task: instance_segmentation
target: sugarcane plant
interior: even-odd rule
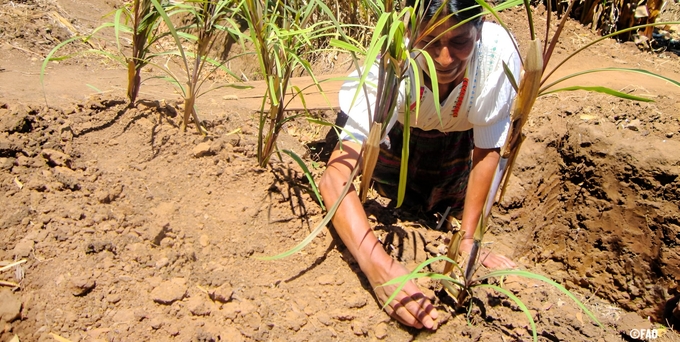
[[[238,33],[242,40],[252,44],[257,56],[260,75],[266,84],[266,89],[259,112],[258,125],[257,161],[261,167],[265,167],[273,153],[277,152],[276,144],[279,133],[285,124],[299,115],[287,115],[287,107],[293,99],[299,98],[303,105],[302,115],[308,114],[303,89],[290,83],[295,72],[303,72],[310,76],[313,82],[311,86],[317,88],[323,95],[323,90],[315,76],[308,58],[314,52],[312,43],[321,39],[327,39],[333,36],[333,24],[322,18],[318,10],[321,0],[301,1],[261,0],[242,0],[240,7],[240,15],[247,21],[248,29],[244,34]]]
[[[157,8],[166,9],[171,3],[166,0],[160,0],[157,7],[152,4],[152,0],[136,0],[124,3],[121,7],[104,17],[112,17],[112,20],[101,25],[85,36],[75,36],[60,43],[51,50],[42,63],[40,79],[44,86],[44,73],[49,62],[64,60],[80,54],[90,54],[102,56],[115,61],[127,69],[127,96],[130,108],[134,106],[142,83],[141,73],[143,68],[150,63],[156,55],[152,48],[162,39],[167,37],[169,33],[160,29],[161,17]],[[99,44],[98,41],[104,38],[99,35],[104,29],[114,29],[116,52],[110,52],[105,48],[106,44]],[[61,49],[70,44],[79,41],[88,44],[90,48],[77,53],[60,56],[55,56]],[[129,35],[131,42],[131,52],[127,50],[121,42]]]
[[[175,50],[165,51],[160,55],[168,57],[168,61],[173,60],[179,64],[183,75],[179,76],[173,71],[167,62],[163,65],[154,64],[166,73],[161,77],[176,85],[181,92],[184,99],[184,111],[182,127],[185,131],[190,122],[194,123],[198,133],[203,135],[207,134],[207,130],[202,126],[195,107],[197,98],[208,92],[222,87],[245,88],[250,88],[239,83],[226,83],[203,90],[205,84],[216,71],[221,70],[235,78],[240,78],[224,66],[230,60],[241,56],[228,56],[224,61],[217,61],[209,56],[220,33],[226,33],[234,35],[240,34],[239,27],[233,18],[239,12],[235,0],[187,0],[181,3],[176,3],[166,11],[158,0],[150,0],[160,15],[175,43]],[[171,17],[179,18],[181,23],[187,23],[176,26]],[[191,46],[186,49],[185,44]]]

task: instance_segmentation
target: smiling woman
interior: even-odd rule
[[[516,94],[504,71],[504,63],[511,69],[515,79],[519,79],[520,63],[513,41],[501,27],[478,18],[456,25],[479,14],[481,10],[473,0],[431,1],[420,5],[413,1],[407,1],[406,6],[415,6],[423,18],[416,48],[412,53],[419,67],[408,71],[408,78],[423,80],[421,89],[414,89],[416,82],[405,82],[400,85],[396,113],[387,124],[387,137],[381,142],[380,153],[373,177],[375,187],[384,196],[396,198],[400,169],[404,127],[410,127],[407,185],[405,204],[407,208],[429,212],[442,211],[450,207],[454,216],[461,217],[464,234],[459,250],[469,253],[477,223],[499,159],[499,150],[506,140],[510,121],[510,110]],[[340,197],[341,192],[358,160],[361,143],[367,139],[372,120],[370,116],[378,95],[375,88],[367,87],[367,91],[357,92],[358,82],[350,80],[341,87],[339,97],[341,110],[349,116],[341,136],[342,144],[332,154],[320,184],[321,193],[327,206],[332,206]],[[380,285],[407,272],[405,267],[391,258],[381,247],[371,229],[358,196],[351,190],[343,199],[333,219],[333,225],[344,243],[355,258],[383,303],[395,288]],[[414,283],[408,283],[385,309],[391,316],[408,326],[432,328],[436,326],[437,312]],[[494,268],[513,268],[515,263],[503,256],[483,252],[484,265]],[[378,66],[370,68],[367,84],[378,84]],[[423,52],[431,57],[437,77],[429,74]],[[407,86],[410,94],[420,94],[420,105],[407,97]],[[434,96],[433,81],[437,83],[440,98]],[[411,116],[404,115],[407,109],[419,111]],[[409,125],[403,125],[409,116]]]

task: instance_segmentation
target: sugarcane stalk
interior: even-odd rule
[[[481,242],[486,230],[488,217],[501,182],[504,180],[502,194],[503,193],[523,139],[522,128],[526,122],[537,97],[540,86],[540,82],[543,71],[543,56],[541,52],[541,43],[538,38],[531,41],[524,65],[524,72],[521,79],[511,118],[511,124],[507,139],[501,151],[501,156],[480,217],[474,236],[470,257],[465,272],[465,278],[468,286],[472,278],[481,248]]]
[[[376,165],[380,150],[380,142],[382,134],[382,123],[374,122],[370,130],[369,135],[365,143],[365,156],[362,165],[362,179],[360,187],[360,198],[362,203],[364,203],[366,199],[368,191],[370,187],[370,182]]]

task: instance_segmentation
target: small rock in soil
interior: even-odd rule
[[[307,322],[306,315],[301,313],[297,313],[290,310],[286,315],[284,319],[284,323],[287,328],[294,331],[299,331]]]
[[[331,275],[325,274],[327,275],[323,275],[317,278],[317,282],[321,285],[333,285],[335,282],[333,275]]]
[[[331,318],[327,313],[323,312],[320,312],[316,317],[319,322],[327,326],[329,326],[333,324],[333,322]]]
[[[165,257],[163,257],[156,262],[155,266],[160,269],[161,268],[167,266],[170,262],[169,258]]]
[[[47,162],[49,166],[53,167],[57,166],[68,167],[70,168],[71,162],[72,160],[70,156],[62,152],[51,149],[42,149],[41,154]]]
[[[364,323],[362,322],[353,322],[351,326],[353,333],[358,336],[365,336],[367,333],[368,332]]]
[[[23,258],[28,257],[33,249],[34,245],[34,241],[29,239],[23,239],[16,245],[13,251],[14,256],[19,259]]]
[[[115,247],[112,242],[108,241],[92,241],[87,244],[85,248],[85,253],[88,254],[99,253],[103,251],[107,251],[111,252],[115,254]]]
[[[91,276],[85,275],[80,276],[76,276],[72,278],[69,282],[70,292],[71,290],[72,295],[77,296],[85,296],[90,292],[96,287],[96,283],[95,279]]]
[[[62,183],[66,187],[71,190],[79,190],[80,188],[78,178],[78,174],[74,171],[68,168],[60,166],[54,167],[54,176],[56,180]]]
[[[116,200],[121,194],[123,190],[123,184],[118,184],[111,189],[106,189],[98,190],[95,194],[95,196],[99,202],[103,204],[107,204],[112,202]]]
[[[639,131],[639,130],[641,126],[641,121],[638,119],[634,119],[629,123],[624,126],[626,128],[635,131]]]
[[[368,303],[367,302],[366,298],[360,295],[354,295],[348,298],[347,298],[345,303],[348,308],[360,308],[366,305]]]
[[[215,154],[211,151],[211,147],[209,142],[204,142],[195,146],[192,151],[192,155],[196,158],[198,158],[211,155],[211,154]]]
[[[210,243],[210,239],[207,235],[203,234],[205,235],[201,235],[199,239],[199,242],[202,247],[205,247],[209,245]]]
[[[8,323],[20,318],[22,304],[18,297],[8,289],[0,290],[0,323],[4,322]]]
[[[206,316],[210,315],[211,311],[210,309],[203,299],[199,297],[191,297],[187,303],[187,308],[193,315],[198,316]]]
[[[187,293],[187,289],[185,285],[181,285],[174,281],[167,281],[163,282],[151,292],[151,296],[154,302],[165,305],[169,305],[176,301],[181,300],[185,297]]]
[[[376,338],[381,340],[386,338],[388,335],[387,324],[383,322],[379,322],[374,328],[374,335]]]
[[[336,310],[331,313],[332,317],[337,320],[342,321],[349,321],[354,319],[355,315],[350,312]]]
[[[160,319],[158,318],[154,318],[150,320],[149,324],[151,327],[151,328],[156,330],[160,329],[163,325],[164,322]]]
[[[222,303],[226,303],[230,300],[231,300],[233,293],[233,289],[230,283],[225,283],[219,287],[212,292],[211,295],[211,299],[218,302]]]
[[[240,303],[230,302],[224,305],[222,310],[221,310],[223,315],[226,319],[235,320],[240,312]]]

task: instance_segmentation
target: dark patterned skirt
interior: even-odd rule
[[[407,185],[404,207],[411,210],[421,210],[425,212],[443,212],[449,205],[452,209],[451,213],[459,218],[462,213],[467,185],[472,164],[471,155],[474,146],[472,129],[461,132],[450,132],[444,133],[436,130],[426,131],[416,128],[411,128]],[[375,189],[382,195],[396,201],[403,142],[403,125],[397,122],[392,130],[388,133],[389,142],[381,144],[381,150],[373,177]]]

